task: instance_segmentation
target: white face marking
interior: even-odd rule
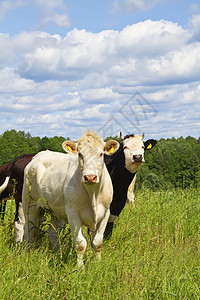
[[[133,137],[128,138],[123,141],[123,145],[125,158],[125,165],[126,169],[132,173],[135,173],[141,166],[143,162],[144,164],[144,145],[141,137],[137,135],[136,135]]]
[[[84,182],[84,176],[92,175],[97,177],[97,179],[96,183],[98,183],[103,170],[104,163],[103,152],[103,145],[98,147],[94,147],[89,143],[85,143],[78,147],[79,163],[80,168],[82,175],[82,179]]]

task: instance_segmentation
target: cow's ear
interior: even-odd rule
[[[108,140],[105,144],[104,149],[104,153],[107,155],[111,155],[116,152],[119,148],[120,145],[119,142],[118,142],[115,140]]]
[[[153,148],[157,143],[157,141],[153,139],[151,139],[147,140],[145,143],[144,141],[144,146],[145,146],[144,150],[149,150]]]
[[[62,145],[63,149],[68,153],[76,153],[77,151],[77,146],[75,142],[74,144],[74,142],[70,140],[67,140],[63,142]]]

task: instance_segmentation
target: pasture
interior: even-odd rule
[[[60,236],[61,247],[59,253],[54,253],[49,249],[46,231],[48,224],[48,214],[44,220],[40,232],[39,240],[34,251],[25,252],[22,245],[16,246],[14,240],[13,222],[14,218],[14,203],[10,201],[6,211],[6,221],[0,225],[0,276],[1,280],[0,299],[12,299],[16,300],[25,299],[114,299],[200,299],[200,253],[199,249],[200,235],[200,191],[196,189],[176,189],[167,191],[153,192],[149,190],[138,190],[136,194],[136,205],[133,210],[127,205],[114,225],[112,239],[103,243],[102,258],[100,262],[94,259],[87,232],[85,231],[88,244],[84,258],[85,266],[84,270],[76,268],[76,254],[69,242],[70,235],[67,227],[61,231]]]

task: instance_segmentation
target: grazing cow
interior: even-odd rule
[[[0,167],[0,206],[1,218],[3,221],[5,212],[6,200],[15,192],[14,197],[15,199],[16,206],[15,221],[15,225],[18,220],[18,209],[21,202],[22,191],[24,174],[24,169],[26,165],[30,162],[32,158],[35,154],[28,154],[26,155],[22,155],[16,158],[12,161],[7,163]],[[13,181],[15,180],[16,182]],[[14,190],[15,187],[15,191]]]
[[[78,267],[83,266],[83,255],[85,251],[87,243],[82,233],[81,226],[85,225],[93,232],[92,243],[95,253],[99,258],[102,245],[104,232],[110,213],[109,208],[113,194],[113,189],[111,179],[104,163],[104,152],[109,156],[109,151],[114,152],[119,148],[119,143],[113,140],[109,140],[106,144],[95,132],[87,131],[77,142],[67,141],[63,142],[63,148],[68,154],[47,151],[39,152],[25,169],[25,180],[22,196],[23,209],[25,216],[24,239],[30,243],[35,241],[37,237],[37,228],[39,224],[39,211],[44,207],[50,209],[53,215],[52,221],[55,229],[64,221],[69,224],[75,243],[77,254],[77,261]]]
[[[133,181],[135,177],[137,172],[141,166],[144,162],[144,150],[148,150],[156,145],[157,141],[151,139],[143,143],[144,133],[143,133],[142,137],[135,135],[128,135],[124,137],[119,149],[113,155],[109,156],[105,155],[104,159],[108,170],[112,180],[113,188],[113,199],[110,206],[110,215],[108,223],[104,234],[105,238],[109,238],[111,236],[113,227],[113,221],[118,217],[125,205],[127,198],[127,194],[129,186],[133,187],[132,181]],[[128,197],[130,193],[130,189],[128,195]]]

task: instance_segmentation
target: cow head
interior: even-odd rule
[[[141,137],[137,135],[128,135],[123,138],[121,135],[121,137],[123,140],[123,148],[125,159],[125,165],[126,169],[132,173],[135,173],[141,166],[145,161],[144,158],[144,151],[152,148],[156,145],[157,141],[152,139],[145,142],[143,142],[144,134]]]
[[[75,143],[72,141],[66,140],[62,145],[64,150],[69,153],[74,154],[78,154],[78,159],[82,177],[82,182],[86,184],[91,184],[98,183],[103,171],[104,163],[104,153],[110,155],[117,151],[119,147],[119,143],[114,140],[110,140],[105,143],[100,136],[93,132],[89,130]]]

